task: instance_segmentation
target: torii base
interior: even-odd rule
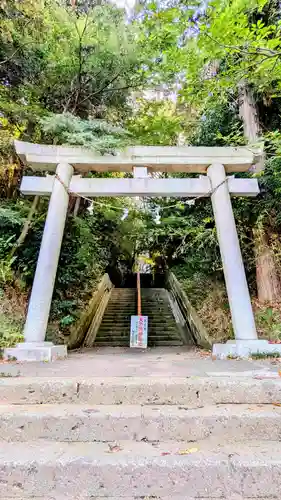
[[[259,339],[254,340],[231,340],[224,344],[214,344],[212,351],[212,357],[215,359],[240,358],[250,358],[252,355],[257,354],[268,356],[271,354],[279,353],[281,358],[281,344],[270,344],[267,340]]]
[[[55,345],[51,342],[43,342],[39,343],[35,342],[30,343],[19,343],[16,347],[10,348],[6,348],[4,351],[4,359],[8,360],[11,359],[15,359],[21,362],[27,361],[28,362],[51,362],[55,361],[59,359],[65,359],[67,356],[67,345]]]

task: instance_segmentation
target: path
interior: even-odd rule
[[[133,377],[137,376],[146,377],[162,377],[225,376],[237,375],[247,377],[254,372],[267,371],[276,372],[281,369],[281,362],[273,360],[212,360],[209,353],[192,348],[179,346],[181,347],[161,347],[138,351],[133,351],[128,348],[101,348],[82,350],[70,353],[67,359],[54,363],[16,363],[0,364],[0,372],[9,373],[13,375],[19,374],[28,377],[34,376],[39,377],[100,377],[104,376],[119,377]]]

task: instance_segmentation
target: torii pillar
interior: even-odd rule
[[[64,344],[55,346],[52,342],[46,342],[45,338],[53,293],[61,247],[66,219],[69,197],[67,190],[70,184],[73,172],[73,167],[67,163],[61,163],[57,165],[56,173],[62,181],[60,181],[55,177],[46,220],[35,274],[28,309],[26,321],[24,329],[24,336],[25,342],[17,345],[17,347],[5,350],[5,355],[8,356],[16,357],[18,361],[50,361],[67,357],[67,348]]]
[[[221,164],[217,163],[212,165],[207,169],[207,174],[210,179],[213,193],[211,197],[219,244],[227,292],[232,320],[232,324],[235,337],[235,341],[229,341],[225,344],[213,344],[213,356],[223,358],[230,355],[246,357],[252,352],[256,352],[266,347],[267,341],[258,340],[253,311],[240,247],[232,206],[229,190],[226,180],[225,167]]]

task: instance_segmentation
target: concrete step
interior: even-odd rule
[[[62,404],[60,405],[0,405],[0,417],[1,437],[2,441],[16,441],[23,442],[43,439],[47,440],[76,442],[99,441],[117,441],[124,440],[157,442],[178,441],[192,442],[205,440],[211,437],[219,439],[223,442],[234,439],[241,440],[280,441],[281,435],[281,408],[271,405],[209,405],[204,407],[191,409],[187,406],[175,406],[161,405],[157,406],[123,405],[110,405]]]
[[[102,321],[101,326],[105,326],[109,328],[113,328],[117,326],[129,326],[130,329],[131,320],[131,316],[127,317],[129,318],[124,318],[120,319],[117,317],[114,319],[116,320],[105,317]],[[152,320],[149,316],[148,321],[148,327],[161,329],[166,328],[177,330],[177,325],[175,321],[171,321],[169,322],[164,320],[160,322],[160,318],[158,321]]]
[[[134,315],[137,314],[136,309],[131,309],[122,307],[120,310],[120,305],[117,311],[117,309],[107,309],[104,316],[107,316],[105,315],[116,317],[116,315],[122,318],[124,314],[130,314]],[[172,319],[174,322],[174,317],[172,313],[163,311],[164,312],[158,311],[150,311],[149,310],[150,314],[146,314],[153,318],[159,319],[163,318],[167,318],[168,320]],[[143,308],[142,307],[142,312],[143,314],[149,312]]]
[[[110,306],[114,307],[118,307],[118,304],[121,303],[125,306],[129,306],[136,305],[136,301],[134,297],[133,299],[129,297],[127,298],[121,298],[115,297],[117,298],[110,298],[109,303]]]
[[[125,305],[130,304],[136,304],[136,299],[137,298],[128,296],[129,297],[110,297],[109,305],[110,304],[114,306],[117,306],[119,302]]]
[[[125,313],[121,315],[110,313],[111,314],[105,314],[102,320],[108,323],[117,322],[115,321],[121,322],[125,322],[130,323],[131,319],[131,315],[132,316],[136,315],[127,312],[123,312]],[[175,325],[176,323],[175,318],[167,317],[162,317],[161,315],[157,316],[150,316],[149,314],[148,319],[149,323],[161,325],[162,324]]]
[[[211,498],[201,497],[198,499],[198,497],[180,496],[176,496],[162,497],[148,496],[142,497],[144,496],[138,497],[126,497],[126,500],[210,500],[214,500],[214,497]],[[219,500],[254,500],[253,497],[243,497],[235,495],[230,497],[220,497]],[[55,497],[28,497],[37,500],[66,500],[65,496],[57,496]],[[91,496],[91,500],[120,500],[120,497],[101,497]],[[68,495],[67,500],[85,500],[85,497],[77,496],[73,497]],[[277,497],[259,497],[259,500],[277,500]],[[11,497],[6,497],[0,500],[11,500]]]
[[[156,331],[158,330],[148,330],[148,340],[171,340],[169,339],[177,340],[181,340],[180,336],[179,336],[177,331],[173,330],[165,330],[167,331],[162,330]],[[101,338],[106,339],[116,339],[127,337],[125,338],[130,338],[130,329],[128,328],[117,330],[109,330],[105,329],[100,330],[95,339]]]
[[[98,338],[95,342],[95,346],[98,347],[129,347],[129,339],[125,341],[115,341],[111,339],[109,339],[105,341],[100,342]],[[162,340],[152,341],[148,340],[148,347],[173,347],[182,346],[183,342],[178,340],[160,341]]]
[[[107,312],[103,317],[102,321],[112,322],[112,321],[116,322],[117,321],[123,321],[130,322],[132,316],[136,314],[132,311],[122,311],[122,314],[119,313],[121,312],[115,314],[112,312]]]
[[[168,295],[165,295],[167,294],[161,296],[151,294],[153,295],[142,295],[141,300],[142,298],[142,302],[147,303],[153,302],[154,303],[161,303],[163,304],[167,302]]]
[[[76,377],[68,378],[63,376],[59,377],[8,377],[0,378],[0,398],[1,404],[30,404],[55,403],[59,404],[74,403],[82,403],[98,405],[103,404],[108,405],[117,404],[160,405],[164,404],[186,406],[190,408],[213,404],[269,404],[281,402],[281,377],[274,379],[256,379],[249,377],[241,377],[233,375],[229,377],[152,377],[100,377],[90,378]]]
[[[136,304],[136,297],[126,296],[125,297],[117,296],[115,297],[111,296],[110,299],[109,304],[116,305],[121,302],[121,303],[126,304]]]
[[[128,314],[128,315],[121,318],[118,318],[118,316],[114,317],[104,316],[101,325],[110,326],[118,325],[122,326],[125,325],[129,325],[130,327],[131,321],[131,316],[133,316],[132,314]]]
[[[156,496],[136,496],[124,497],[128,500],[214,500],[214,497],[195,497],[190,497],[184,496]],[[28,499],[39,500],[66,500],[66,496],[57,495],[54,497],[41,497],[36,496],[28,497]],[[252,497],[245,497],[235,495],[233,496],[223,497],[219,497],[219,500],[256,500]],[[94,500],[120,500],[120,497],[104,496],[92,496],[87,498]],[[73,497],[68,495],[67,500],[86,500],[85,497],[77,496]],[[275,496],[271,497],[258,497],[258,500],[280,500]],[[11,497],[4,497],[6,498],[1,498],[1,500],[11,500]]]
[[[175,339],[167,341],[163,340],[152,341],[148,340],[148,346],[152,347],[156,347],[175,346],[182,346],[183,344],[184,343],[180,340],[173,340]]]
[[[171,338],[178,340],[181,340],[177,330],[173,329],[160,329],[162,330],[148,329],[148,338],[150,339],[154,338],[154,340],[168,340]],[[118,328],[110,330],[106,328],[102,328],[100,329],[96,338],[102,337],[105,338],[111,338],[115,337],[116,338],[130,336],[130,327],[124,327],[122,328]]]
[[[115,292],[115,291],[111,294],[110,298],[114,300],[120,298],[121,300],[130,299],[134,299],[136,296],[136,292],[132,292],[134,293],[124,291],[120,292]]]
[[[124,335],[130,335],[130,325],[118,325],[115,327],[109,327],[102,325],[98,333],[99,335],[111,337],[114,336],[119,336],[119,334]],[[165,327],[160,328],[148,328],[148,333],[150,337],[153,336],[160,337],[162,338],[166,336],[171,337],[180,338],[177,329],[172,327]]]
[[[219,498],[209,497],[192,497],[184,495],[184,496],[157,496],[152,495],[140,496],[127,496],[125,500],[255,500],[255,498],[251,497],[238,496],[234,493],[233,495],[225,497],[226,496],[220,496]],[[28,497],[29,499],[38,500],[87,500],[88,497],[77,495],[74,498],[72,495],[68,495],[67,497],[59,495],[54,496],[40,497],[36,496]],[[90,499],[93,500],[120,500],[120,497],[104,496],[91,496]],[[266,497],[258,497],[258,500],[280,500],[275,496],[268,496]],[[0,500],[11,500],[11,497],[5,497]]]
[[[102,324],[99,330],[99,334],[102,332],[107,333],[110,335],[119,332],[126,332],[130,335],[130,325],[120,325],[118,324],[114,326],[110,325]],[[148,327],[148,332],[151,334],[155,333],[156,334],[161,336],[162,335],[173,333],[178,337],[178,331],[177,327],[168,326],[164,325],[161,327],[156,327],[152,325],[151,327]]]
[[[144,308],[142,308],[142,313],[145,315],[147,315],[153,318],[157,318],[157,319],[161,318],[165,318],[169,320],[172,319],[173,321],[175,320],[173,314],[166,310],[161,311],[153,310],[148,310]]]
[[[118,499],[140,497],[160,497],[164,495],[169,498],[176,496],[187,498],[186,494],[196,498],[231,498],[234,491],[237,497],[241,496],[254,499],[273,497],[279,500],[281,487],[281,443],[269,442],[231,442],[225,445],[210,441],[201,442],[199,446],[184,442],[154,443],[124,441],[109,443],[86,442],[81,443],[49,442],[42,440],[37,442],[23,443],[0,443],[0,497],[16,498],[45,497],[48,490],[54,498],[61,496],[66,498],[70,495],[75,498],[110,497],[113,493]]]
[[[186,496],[156,496],[158,497],[152,496],[136,496],[124,497],[128,500],[214,500],[214,497],[210,498],[202,497],[198,498],[192,497]],[[251,497],[244,497],[235,495],[230,497],[219,497],[219,500],[256,500]],[[66,500],[66,497],[61,495],[57,496],[55,497],[28,497],[29,499],[31,498],[35,500]],[[91,500],[120,500],[120,497],[104,496],[90,496]],[[85,497],[78,496],[72,497],[74,496],[67,496],[67,500],[85,500]],[[258,500],[277,500],[277,497],[273,497],[258,497]],[[0,500],[11,500],[11,497],[5,497]]]
[[[129,301],[117,301],[115,302],[109,301],[107,308],[107,309],[118,310],[120,311],[119,305],[121,304],[124,308],[136,309],[136,303],[134,300],[133,302]]]
[[[124,307],[136,308],[136,301],[134,300],[132,301],[128,299],[129,300],[115,300],[117,301],[110,300],[108,304],[107,308],[111,308],[114,309],[114,308],[118,309],[118,305],[120,304]]]
[[[117,334],[107,335],[106,334],[97,336],[96,338],[96,342],[98,343],[102,342],[106,343],[115,342],[122,342],[120,343],[126,342],[128,345],[130,341],[130,337],[129,335],[125,333],[122,336],[122,332],[121,334]],[[169,335],[171,336],[164,336],[160,337],[156,335],[151,335],[148,339],[148,343],[158,342],[180,342],[180,339],[175,335],[176,336]]]
[[[114,335],[115,332],[126,332],[130,335],[130,325],[126,324],[122,325],[117,324],[116,326],[108,325],[101,325],[101,326],[98,333],[103,332],[103,334],[107,334]],[[150,334],[163,335],[167,335],[174,334],[178,337],[179,336],[177,327],[167,326],[163,325],[162,327],[156,327],[152,325],[148,328],[149,335]]]
[[[177,330],[173,329],[148,329],[148,338],[156,340],[168,340],[172,338],[179,340],[180,338]],[[99,332],[96,338],[100,337],[105,338],[111,338],[115,337],[116,338],[130,336],[130,328],[126,327],[113,329],[111,330],[102,327]]]
[[[111,295],[110,298],[110,302],[112,303],[116,303],[119,301],[126,303],[127,302],[135,302],[136,300],[136,295],[127,294],[123,295],[125,294],[119,295],[121,294],[117,294],[115,295]]]
[[[119,303],[117,304],[109,304],[109,305],[106,310],[106,312],[113,312],[122,313],[123,310],[130,311],[136,311],[137,308],[135,304],[125,304]],[[120,307],[121,305],[121,309]]]
[[[129,326],[130,329],[131,319],[132,318],[128,319],[124,318],[121,320],[117,318],[115,320],[111,320],[107,318],[104,318],[103,322],[102,320],[101,326],[105,326],[109,328],[113,328],[119,326],[123,327],[124,326]],[[171,322],[168,322],[164,320],[161,322],[160,320],[156,322],[157,321],[152,321],[149,317],[148,320],[148,327],[155,328],[160,330],[165,328],[177,330],[177,325],[175,321]]]

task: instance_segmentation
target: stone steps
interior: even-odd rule
[[[246,377],[170,377],[109,377],[110,373],[106,373],[104,377],[85,378],[41,377],[8,377],[0,378],[0,384],[1,404],[25,405],[38,404],[61,404],[72,403],[102,405],[173,405],[186,406],[190,408],[196,408],[207,405],[230,404],[272,404],[281,402],[281,378],[260,380]]]
[[[95,442],[71,443],[42,441],[26,443],[17,442],[5,443],[0,452],[0,496],[19,499],[45,497],[49,490],[53,497],[61,496],[87,499],[93,496],[109,497],[113,494],[118,498],[150,497],[155,498],[164,495],[169,498],[176,495],[185,500],[187,494],[197,498],[231,498],[234,492],[247,498],[257,499],[270,497],[280,498],[281,476],[281,443],[253,441],[246,444],[237,440],[223,445],[217,442],[201,442],[199,446],[184,442],[149,443],[145,442],[125,441],[106,443]]]
[[[129,339],[126,341],[121,340],[99,341],[99,340],[95,342],[95,346],[100,347],[129,347],[129,343],[130,343]],[[162,339],[155,341],[149,340],[148,343],[148,347],[163,347],[174,346],[172,347],[182,346],[182,342],[178,340],[160,340]]]
[[[149,342],[159,342],[173,340],[178,341],[177,337],[171,333],[170,334],[166,333],[166,335],[157,333],[158,332],[152,332],[149,338]],[[128,332],[112,332],[112,341],[118,342],[119,340],[129,342],[129,336]],[[101,342],[106,342],[108,341],[108,337],[106,336],[100,336],[98,341]]]
[[[136,314],[136,289],[114,289],[112,293],[95,340],[95,346],[109,346],[116,347],[129,345],[130,339],[130,334],[131,316]],[[183,344],[168,298],[168,292],[164,289],[142,289],[142,314],[149,316],[148,325],[148,346],[179,346]]]
[[[133,496],[123,497],[129,500],[214,500],[214,496],[212,499],[204,497],[191,497],[183,496],[156,496]],[[235,495],[233,496],[224,497],[219,497],[219,500],[256,500],[252,497],[245,497]],[[120,497],[114,497],[94,496],[90,496],[91,500],[104,500],[105,498],[108,500],[120,500]],[[40,500],[66,500],[66,497],[61,495],[57,496],[55,497],[40,497]],[[85,500],[85,497],[78,496],[76,495],[75,497],[71,496],[67,496],[67,500]],[[279,500],[276,496],[272,497],[273,496],[267,497],[258,497],[258,500]],[[11,500],[11,497],[5,497],[0,500]],[[31,498],[35,500],[39,498],[38,496],[32,496]]]
[[[131,315],[128,319],[124,319],[122,323],[118,321],[118,317],[115,318],[115,325],[113,319],[111,321],[106,318],[105,317],[99,331],[105,330],[110,332],[120,330],[127,330],[130,334]],[[166,331],[164,330],[174,331],[178,337],[178,333],[177,326],[173,323],[169,323],[164,320],[161,322],[153,322],[149,317],[148,326],[149,332],[154,331],[152,330],[159,331]]]
[[[45,377],[0,377],[0,496],[2,500],[20,499],[55,500],[121,499],[140,500],[279,500],[281,487],[281,407],[277,406],[281,399],[281,378],[255,379],[251,376],[175,377],[107,377],[108,373],[103,377],[50,377],[46,371]],[[83,363],[83,358],[80,354],[76,362]]]
[[[103,325],[101,329],[100,327],[99,334],[103,331],[107,333],[114,334],[114,332],[127,332],[129,336],[130,334],[130,324],[129,324],[122,326],[118,325],[114,326],[110,324],[111,325]],[[170,325],[163,324],[162,326],[160,325],[154,325],[149,329],[149,333],[152,334],[153,332],[162,333],[169,332],[167,333],[174,332],[177,336],[178,339],[177,330],[175,328]]]
[[[157,316],[149,316],[149,322],[152,326],[156,325],[158,326],[163,324],[170,325],[175,325],[175,319],[173,318],[169,318],[163,317],[162,320]],[[118,319],[118,314],[114,315],[109,314],[111,315],[106,314],[103,318],[103,320],[102,324],[109,325],[115,320]],[[128,324],[130,325],[131,318],[131,314],[127,313],[121,318],[123,319],[122,324]]]
[[[65,442],[126,441],[166,442],[173,441],[184,442],[204,441],[210,438],[218,438],[223,442],[234,439],[244,440],[281,441],[281,408],[271,405],[209,405],[197,408],[191,408],[187,406],[151,405],[144,406],[136,405],[94,405],[78,404],[18,405],[0,405],[1,440],[23,442],[41,440],[40,439]]]

